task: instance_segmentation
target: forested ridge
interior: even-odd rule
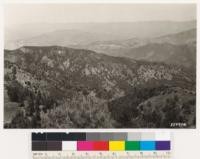
[[[5,68],[5,80],[4,87],[10,101],[17,103],[18,110],[14,114],[12,119],[5,123],[5,128],[115,128],[156,128],[166,128],[171,127],[171,123],[186,123],[186,128],[195,126],[196,84],[196,80],[195,71],[184,67],[174,65],[170,65],[160,62],[154,62],[138,61],[133,59],[121,57],[114,57],[102,54],[98,54],[94,51],[56,46],[40,47],[27,46],[14,50],[5,50],[4,66]]]

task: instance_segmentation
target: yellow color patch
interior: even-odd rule
[[[124,151],[125,149],[125,141],[109,141],[109,150],[112,151]]]

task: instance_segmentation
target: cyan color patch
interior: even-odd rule
[[[155,141],[140,141],[140,150],[149,151],[151,151],[156,150],[156,146]]]

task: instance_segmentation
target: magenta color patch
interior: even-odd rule
[[[93,150],[93,142],[87,141],[77,141],[77,150],[80,151],[84,151]]]

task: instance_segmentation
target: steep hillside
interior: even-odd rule
[[[196,44],[196,39],[197,35],[195,27],[194,29],[192,29],[185,31],[180,32],[175,34],[171,34],[167,35],[152,39],[151,42],[158,43],[167,43],[179,45],[184,44]]]
[[[143,87],[147,89],[142,91],[142,94],[149,91],[147,86],[150,85],[154,90],[150,91],[144,98],[138,101],[130,98],[127,102],[131,100],[137,104],[135,105],[131,105],[131,108],[125,111],[129,111],[137,109],[138,105],[151,97],[159,95],[162,91],[167,92],[173,87],[187,90],[195,95],[195,74],[180,67],[176,66],[171,66],[161,63],[154,63],[134,60],[127,58],[109,56],[102,54],[98,54],[90,50],[76,49],[56,46],[42,47],[25,46],[11,51],[5,49],[5,87],[12,102],[22,103],[19,105],[25,108],[26,112],[23,116],[30,122],[32,122],[32,127],[47,127],[41,122],[46,119],[41,119],[46,115],[48,117],[53,115],[55,117],[55,111],[58,111],[62,114],[64,110],[67,111],[65,115],[73,113],[65,118],[67,120],[64,126],[60,123],[57,125],[50,125],[50,127],[116,127],[122,123],[122,119],[116,119],[113,111],[118,110],[117,105],[113,104],[106,106],[108,102],[115,103],[115,101],[127,96],[136,89],[136,90]],[[79,120],[85,120],[85,117],[81,118],[80,114],[78,115],[79,110],[78,106],[73,104],[78,100],[80,100],[84,103],[91,103],[80,107],[87,107],[91,111],[95,111],[97,114],[101,112],[101,108],[103,109],[105,114],[102,114],[102,119],[94,117],[87,119],[84,124],[76,123]],[[128,122],[134,118],[139,117],[139,113],[134,114],[136,115],[131,114],[131,118],[127,118]],[[16,118],[14,123],[11,124],[11,127],[15,127],[19,123],[15,123],[20,119]],[[102,124],[102,120],[106,123],[113,123],[108,125]],[[136,125],[128,124],[129,127],[134,127]],[[122,107],[126,108],[126,100]],[[93,125],[87,125],[93,122],[97,123]],[[105,122],[105,118],[109,119],[109,121]],[[91,116],[91,112],[85,112],[85,114],[89,113]],[[95,121],[89,121],[95,118]],[[108,118],[109,112],[111,114]],[[84,108],[82,111],[86,111]],[[61,113],[60,108],[62,108]]]
[[[128,50],[126,51],[128,52],[124,53],[124,56],[133,58],[139,60],[143,60],[155,62],[163,62],[167,64],[178,65],[183,66],[189,68],[195,69],[196,65],[196,47],[192,45],[183,44],[181,45],[176,45],[168,43],[149,43],[149,44],[139,47]]]

